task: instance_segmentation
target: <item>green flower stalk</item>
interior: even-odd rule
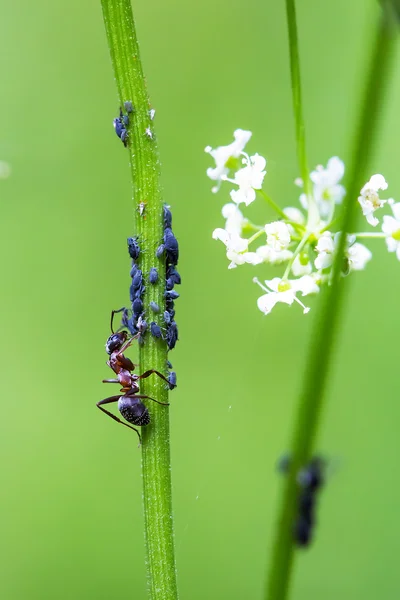
[[[163,325],[161,319],[165,309],[165,279],[166,271],[165,258],[156,258],[156,252],[162,241],[164,233],[163,208],[160,184],[160,165],[154,128],[154,113],[150,105],[143,74],[130,0],[102,0],[103,15],[121,109],[127,115],[118,122],[124,128],[121,137],[129,154],[133,188],[134,211],[134,228],[140,247],[140,255],[136,261],[144,276],[146,289],[142,299],[145,315],[152,315],[151,319],[158,327]],[[149,595],[152,600],[174,600],[178,598],[174,549],[171,489],[169,426],[169,407],[150,402],[147,405],[151,416],[151,423],[142,429],[142,462],[146,558]],[[167,345],[164,339],[155,337],[148,331],[145,336],[145,343],[139,347],[139,365],[141,373],[152,368],[166,375],[167,355]],[[168,403],[168,386],[157,375],[141,380],[141,393],[164,403]],[[157,283],[149,284],[148,276],[152,267],[157,267],[159,276]],[[158,314],[151,311],[150,303],[156,303],[161,309]]]
[[[355,219],[357,204],[355,200],[359,194],[373,147],[379,123],[378,116],[381,109],[393,55],[394,37],[394,19],[390,2],[385,2],[377,28],[376,37],[368,70],[361,105],[361,111],[357,126],[350,170],[348,190],[342,212],[339,241],[336,249],[332,272],[331,284],[323,299],[309,353],[303,387],[300,395],[290,447],[290,463],[283,490],[274,544],[270,564],[269,577],[266,596],[267,600],[284,600],[288,597],[295,552],[293,529],[296,517],[299,490],[297,479],[299,471],[309,463],[313,455],[334,344],[334,335],[338,328],[343,298],[344,281],[341,276],[346,243],[346,235],[351,229]],[[298,53],[294,4],[292,0],[287,0],[287,10],[289,21],[289,39],[291,50],[291,57],[298,61]],[[292,78],[292,85],[300,87],[300,77],[296,81]],[[301,108],[295,106],[295,114],[301,115]],[[298,122],[296,129],[298,137],[301,128]],[[299,72],[299,64],[292,71]]]

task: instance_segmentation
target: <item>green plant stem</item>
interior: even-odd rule
[[[145,313],[162,327],[161,316],[152,313],[148,306],[151,301],[156,302],[162,309],[160,315],[165,311],[165,260],[157,259],[155,254],[163,236],[163,210],[160,183],[160,166],[153,125],[149,112],[150,106],[143,74],[130,0],[102,0],[103,14],[118,93],[120,107],[127,101],[132,102],[135,110],[130,115],[129,134],[127,148],[129,155],[133,186],[135,232],[138,237],[141,250],[138,262],[145,278],[146,288],[143,299]],[[149,593],[152,600],[175,600],[178,596],[177,591],[174,549],[171,489],[169,427],[169,407],[147,401],[152,423],[142,429],[142,464],[147,573]],[[147,331],[144,345],[139,348],[139,365],[141,372],[152,368],[166,374],[167,348],[164,340],[154,338]],[[158,376],[153,375],[141,382],[141,392],[164,403],[168,402],[168,387]],[[151,267],[158,267],[159,280],[156,285],[149,284],[148,275]],[[125,152],[121,143],[121,155]]]
[[[312,187],[309,175],[309,171],[306,151],[305,130],[302,103],[300,64],[295,0],[286,0],[286,7],[288,31],[289,43],[290,65],[293,109],[295,121],[295,127],[298,163],[308,204],[308,229],[312,230],[319,219],[319,213],[313,195]]]
[[[341,270],[345,247],[345,235],[342,234],[334,262],[332,284],[326,291],[322,300],[309,353],[303,385],[298,404],[290,447],[290,469],[284,481],[274,544],[272,552],[266,598],[270,600],[285,600],[288,595],[295,550],[293,539],[293,528],[297,506],[298,488],[296,478],[299,470],[307,464],[312,456],[320,418],[323,400],[334,344],[334,336],[339,324],[340,311],[343,298],[344,282],[341,278]],[[393,53],[394,40],[393,29],[394,21],[390,9],[386,4],[378,25],[361,102],[361,110],[354,138],[354,145],[348,179],[349,185],[343,209],[340,229],[344,234],[350,231],[359,207],[357,200],[360,190],[366,178],[366,169],[378,129],[380,113]]]

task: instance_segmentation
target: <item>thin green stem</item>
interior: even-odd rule
[[[265,190],[260,189],[255,191],[260,194],[263,198],[276,213],[289,224],[296,229],[301,232],[305,232],[305,227],[294,221],[289,220],[288,216],[285,213],[264,191]]]
[[[266,596],[268,600],[285,600],[288,596],[295,551],[293,536],[293,526],[296,517],[298,490],[296,478],[299,470],[307,464],[312,456],[319,424],[325,389],[334,346],[335,336],[338,326],[343,296],[344,282],[341,277],[341,270],[345,247],[346,235],[352,228],[358,207],[357,197],[366,177],[366,169],[372,150],[378,128],[383,99],[390,68],[394,44],[393,27],[394,21],[386,3],[378,25],[361,104],[361,110],[354,138],[348,190],[343,209],[340,229],[342,233],[334,262],[332,284],[326,291],[322,301],[310,348],[302,390],[300,395],[290,447],[290,468],[283,487],[274,545],[271,558],[268,587]]]
[[[365,239],[374,238],[378,238],[383,239],[387,237],[387,234],[378,232],[361,232],[355,234],[356,238]]]
[[[119,103],[123,109],[126,101],[132,102],[134,110],[129,116],[127,149],[129,154],[133,188],[133,219],[141,250],[138,262],[145,279],[145,290],[143,301],[145,314],[152,314],[152,319],[162,327],[161,318],[149,309],[150,302],[156,302],[162,309],[165,305],[165,261],[156,258],[156,250],[163,238],[163,210],[160,183],[160,166],[152,119],[149,113],[150,106],[143,74],[130,0],[102,0],[103,14],[114,73],[118,91]],[[169,408],[147,401],[152,423],[143,428],[142,463],[147,575],[150,600],[177,600],[177,591],[174,549],[171,489],[169,426]],[[153,369],[166,373],[167,347],[164,340],[156,339],[147,332],[144,345],[139,348],[139,362],[141,371]],[[168,402],[168,386],[154,374],[141,382],[141,393],[164,403]],[[159,274],[159,283],[150,285],[147,277],[151,267],[157,267]],[[121,144],[121,156],[124,150]]]
[[[281,208],[263,191],[265,190],[260,189],[255,191],[260,194],[273,210],[283,219],[287,220],[287,216]]]
[[[264,228],[259,230],[255,233],[249,238],[248,239],[248,246],[250,246],[250,244],[264,234],[265,236],[265,232]]]
[[[302,239],[296,248],[285,270],[284,274],[282,278],[283,280],[287,279],[290,273],[290,271],[294,262],[294,261],[304,247],[308,240],[310,236],[309,232],[307,232]]]
[[[297,28],[295,0],[286,0],[286,7],[288,31],[289,42],[290,64],[292,95],[293,110],[294,114],[298,162],[305,193],[307,197],[308,207],[308,228],[313,229],[315,224],[319,221],[319,212],[313,196],[312,186],[310,178],[306,150],[305,129],[302,104],[302,97],[299,48]]]

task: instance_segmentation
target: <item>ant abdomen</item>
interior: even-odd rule
[[[137,426],[144,426],[150,423],[150,418],[148,410],[145,405],[141,402],[139,398],[132,396],[125,396],[120,397],[118,401],[118,409],[122,416],[129,422]]]

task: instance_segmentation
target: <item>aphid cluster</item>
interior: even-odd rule
[[[178,243],[172,231],[172,215],[168,206],[164,205],[164,228],[163,243],[157,250],[156,254],[157,258],[165,257],[166,262],[165,301],[165,310],[162,316],[164,323],[163,327],[156,322],[156,317],[161,311],[160,305],[153,301],[148,304],[153,317],[150,321],[150,315],[146,315],[149,322],[147,322],[144,311],[143,296],[146,288],[144,275],[138,264],[141,251],[137,236],[128,238],[128,251],[132,261],[130,273],[131,280],[130,295],[131,309],[123,308],[116,312],[122,312],[121,324],[129,331],[132,336],[137,336],[139,344],[144,344],[147,330],[154,338],[165,339],[170,350],[174,348],[178,339],[178,329],[175,320],[174,300],[180,296],[174,289],[175,284],[181,284],[181,278],[176,268],[179,256],[179,250]],[[159,273],[156,266],[149,268],[148,281],[149,286],[156,285],[159,281]],[[176,388],[176,373],[169,370],[168,379],[170,389]]]
[[[118,402],[118,409],[123,418],[130,423],[137,426],[144,426],[150,423],[150,416],[148,410],[141,399],[149,399],[159,404],[168,405],[146,395],[139,394],[139,388],[138,381],[155,374],[165,381],[170,385],[169,379],[167,379],[159,372],[153,369],[148,370],[141,375],[133,374],[135,366],[129,358],[124,355],[125,350],[131,345],[136,336],[128,339],[128,335],[126,331],[113,332],[113,318],[115,313],[121,311],[113,311],[111,318],[111,329],[112,333],[106,343],[106,350],[110,357],[107,364],[117,376],[117,378],[103,380],[103,383],[116,383],[121,385],[121,394],[115,395],[102,400],[97,403],[98,408],[119,423],[124,425],[134,430],[141,441],[141,436],[138,430],[134,427],[125,423],[118,417],[104,408],[103,405]]]
[[[179,285],[181,281],[180,275],[176,269],[179,257],[179,248],[178,243],[172,231],[172,215],[168,206],[164,204],[164,230],[163,243],[157,248],[156,255],[159,258],[165,256],[166,266],[166,282],[165,287],[166,309],[163,316],[166,328],[166,334],[165,336],[169,349],[173,349],[178,339],[178,329],[175,320],[175,313],[174,302],[179,297],[179,293],[174,290],[175,285]]]
[[[302,547],[306,547],[311,543],[316,523],[316,509],[318,494],[324,483],[324,461],[319,457],[314,457],[306,467],[299,472],[297,480],[300,487],[298,498],[298,512],[294,526],[294,538],[298,546]]]
[[[123,143],[126,148],[128,140],[128,132],[127,128],[130,123],[129,114],[134,112],[134,108],[131,101],[127,101],[123,104],[127,114],[123,114],[122,108],[120,108],[120,113],[119,117],[115,118],[113,122],[114,128],[117,135]]]

